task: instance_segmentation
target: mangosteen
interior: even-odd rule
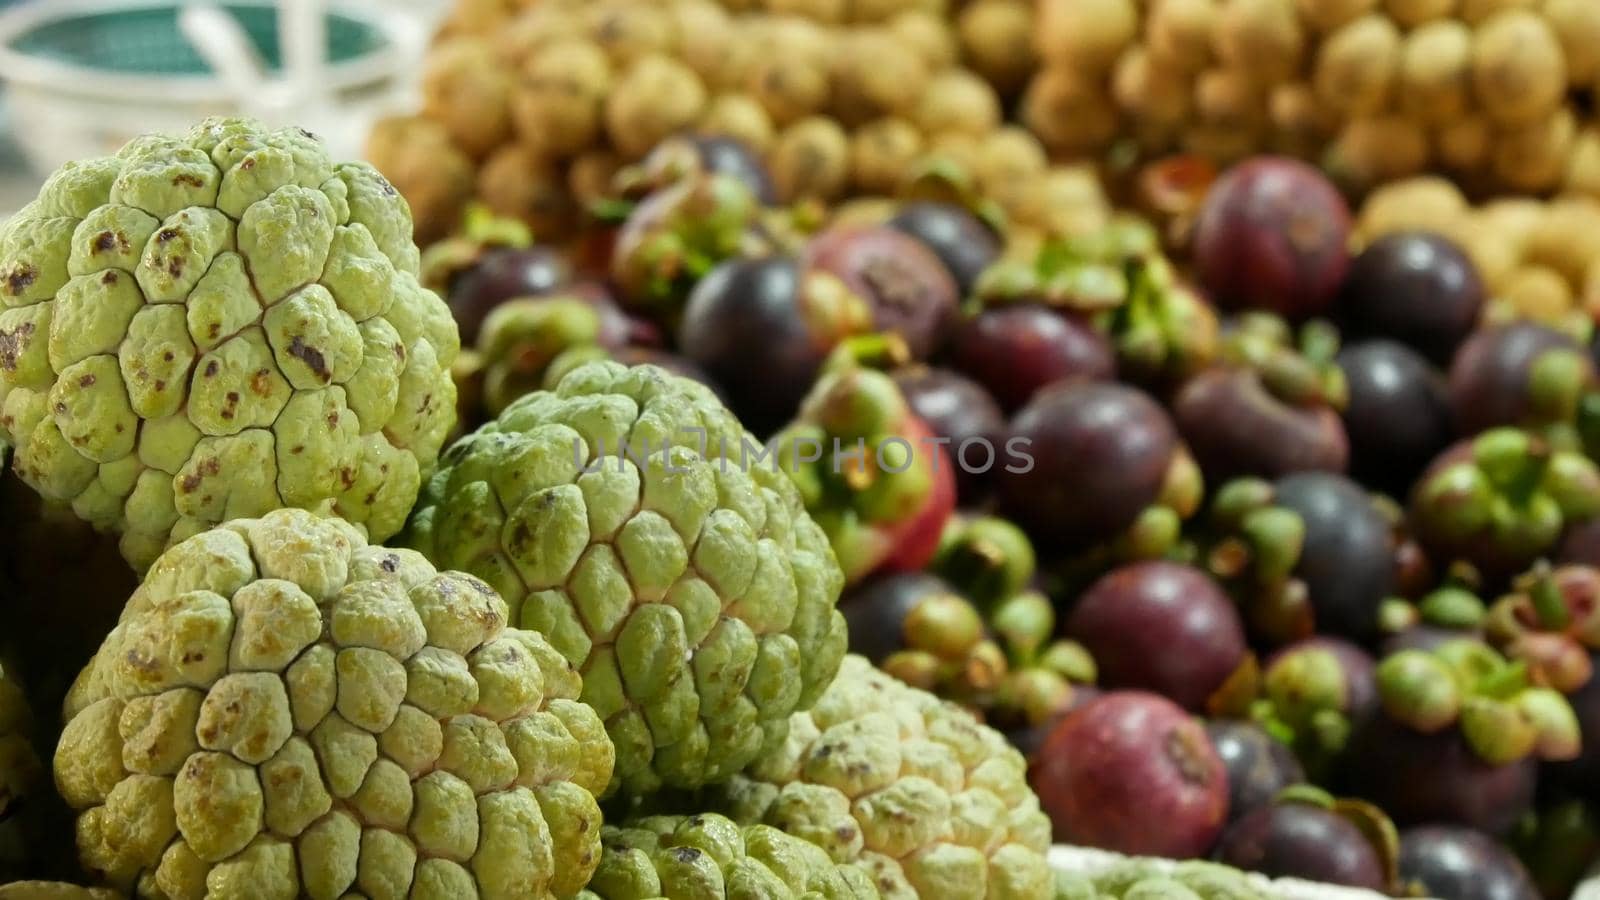
[[[1403,830],[1400,834],[1399,873],[1403,886],[1415,895],[1461,900],[1542,900],[1524,865],[1506,847],[1487,835],[1469,828],[1445,825],[1426,825]]]
[[[968,296],[981,274],[1001,256],[1001,242],[995,231],[967,210],[954,204],[928,201],[918,201],[906,204],[888,221],[888,225],[919,240],[938,256],[952,276],[961,297]]]
[[[1202,726],[1173,702],[1149,693],[1112,690],[1068,714],[1056,726],[1034,757],[1029,778],[1054,826],[1057,841],[1133,855],[1191,858],[1208,854],[1226,822],[1228,798],[1227,772]]]
[[[1348,462],[1349,444],[1339,413],[1328,405],[1288,403],[1272,392],[1256,373],[1245,369],[1220,367],[1204,371],[1184,385],[1173,402],[1173,414],[1179,430],[1207,478],[1218,481],[1244,475],[1274,477],[1300,471],[1344,472]]]
[[[1072,551],[1120,534],[1160,497],[1180,447],[1176,431],[1161,406],[1140,390],[1116,383],[1066,382],[1042,390],[1011,421],[1010,435],[994,470],[1001,511],[1024,527],[1043,549]]]
[[[1393,827],[1366,803],[1348,810],[1329,797],[1317,802],[1290,796],[1279,802],[1257,807],[1228,826],[1220,840],[1215,857],[1221,862],[1243,870],[1257,872],[1273,878],[1292,878],[1384,892],[1391,886],[1390,866],[1394,858]],[[1391,846],[1381,848],[1372,836],[1387,831]],[[1375,828],[1365,827],[1373,819],[1382,824]],[[1321,793],[1314,790],[1304,790],[1309,798]]]
[[[1064,622],[1064,634],[1080,642],[1097,662],[1101,684],[1109,688],[1146,690],[1158,693],[1192,711],[1201,711],[1245,661],[1248,653],[1243,626],[1234,603],[1208,575],[1196,568],[1175,562],[1151,561],[1122,566],[1101,577],[1080,596]]]
[[[1039,389],[1059,381],[1076,380],[1110,381],[1115,377],[1116,361],[1111,345],[1097,329],[1080,319],[1039,305],[1019,304],[988,308],[958,325],[951,347],[952,364],[986,386],[1005,409],[1013,411],[1027,403]]]
[[[1456,424],[1463,435],[1473,435],[1497,426],[1537,426],[1574,420],[1583,394],[1594,387],[1597,378],[1594,364],[1582,346],[1565,333],[1532,322],[1518,322],[1481,331],[1466,340],[1456,355],[1449,371],[1449,391]]]
[[[1370,243],[1353,261],[1337,304],[1348,334],[1389,338],[1416,349],[1435,363],[1445,366],[1477,325],[1486,297],[1486,289],[1473,262],[1457,245],[1440,235],[1416,230],[1387,234]]]
[[[1350,448],[1350,473],[1359,481],[1401,497],[1425,466],[1454,439],[1453,417],[1443,377],[1420,354],[1404,345],[1388,339],[1370,339],[1346,346],[1338,355],[1338,363],[1345,375],[1348,394],[1343,420]]]
[[[550,246],[537,245],[529,248],[497,248],[484,253],[476,264],[454,276],[447,288],[446,300],[460,329],[462,343],[469,346],[476,342],[480,328],[491,310],[507,300],[549,295],[571,284],[573,273],[564,255]]]
[[[1271,803],[1285,787],[1306,782],[1306,776],[1301,764],[1287,745],[1253,722],[1237,720],[1214,720],[1206,724],[1206,731],[1227,771],[1229,788],[1229,822],[1236,821],[1245,814]]]
[[[943,346],[955,319],[960,294],[955,281],[938,256],[922,242],[899,230],[885,226],[857,226],[839,225],[825,230],[809,240],[801,254],[801,267],[808,277],[831,276],[848,292],[865,301],[870,312],[872,331],[894,334],[904,341],[913,359],[926,360]]]
[[[1257,157],[1231,167],[1210,188],[1196,220],[1193,235],[1193,256],[1202,288],[1224,308],[1267,310],[1296,320],[1326,313],[1334,301],[1349,267],[1350,210],[1341,194],[1317,168],[1300,161],[1282,157]]]

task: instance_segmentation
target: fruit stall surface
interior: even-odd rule
[[[0,0],[0,900],[395,898],[681,900],[1600,900],[1600,0]]]

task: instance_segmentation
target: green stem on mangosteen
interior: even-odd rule
[[[1529,402],[1541,422],[1567,422],[1575,419],[1591,368],[1589,362],[1576,351],[1567,349],[1552,349],[1540,354],[1531,366],[1528,377]]]
[[[1556,583],[1548,562],[1541,560],[1527,579],[1526,592],[1540,628],[1549,631],[1562,631],[1571,624],[1571,617],[1565,599]]]
[[[1524,509],[1542,485],[1551,460],[1551,452],[1547,443],[1518,430],[1502,428],[1493,430],[1480,436],[1473,446],[1474,460],[1493,486],[1516,509]]]
[[[1246,514],[1240,524],[1240,529],[1252,551],[1254,575],[1258,581],[1269,584],[1276,583],[1289,577],[1299,563],[1304,544],[1305,534],[1304,522],[1298,514],[1286,508],[1270,506],[1256,509]]]
[[[1476,595],[1462,588],[1446,585],[1424,596],[1418,607],[1421,618],[1426,623],[1440,627],[1456,629],[1470,629],[1482,625],[1486,612],[1485,606]]]

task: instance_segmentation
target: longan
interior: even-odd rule
[[[1200,121],[1210,126],[1222,126],[1253,130],[1259,129],[1266,124],[1267,111],[1262,89],[1246,72],[1230,68],[1206,70],[1195,83],[1194,107]]]
[[[1092,74],[1105,72],[1138,35],[1139,13],[1134,0],[1039,0],[1036,28],[1038,55],[1049,64],[1068,67]]]
[[[1022,127],[1007,125],[983,136],[977,145],[974,161],[974,173],[985,193],[996,192],[1006,187],[1021,184],[1042,174],[1048,167],[1048,157],[1044,148],[1035,136]]]
[[[551,158],[572,155],[594,144],[600,134],[602,105],[612,80],[611,68],[604,51],[587,40],[568,40],[547,47],[530,58],[527,69],[512,93],[511,114],[518,135],[524,144]]]
[[[707,84],[718,83],[722,68],[737,37],[739,29],[723,8],[710,0],[680,0],[669,9],[677,35],[678,57]]]
[[[473,157],[480,157],[507,140],[511,128],[508,104],[511,87],[507,71],[495,60],[487,41],[463,38],[450,41],[437,47],[429,54],[422,76],[423,114],[441,123],[449,133],[455,145]]]
[[[1432,21],[1442,19],[1454,13],[1458,0],[1384,0],[1383,4],[1385,13],[1403,28],[1410,29]]]
[[[1429,175],[1400,180],[1381,186],[1368,195],[1358,213],[1355,231],[1363,241],[1370,242],[1384,235],[1400,231],[1417,230],[1448,232],[1452,225],[1468,213],[1468,203],[1458,187],[1447,178]]]
[[[1553,30],[1562,48],[1569,84],[1591,86],[1600,75],[1600,4],[1591,0],[1544,0],[1541,13]]]
[[[1319,99],[1329,107],[1351,116],[1378,114],[1387,106],[1400,59],[1401,36],[1394,24],[1383,15],[1369,14],[1345,25],[1329,36],[1319,49],[1316,60],[1313,80]]]
[[[1350,120],[1329,148],[1326,166],[1335,177],[1347,187],[1363,191],[1377,184],[1418,173],[1426,167],[1429,159],[1428,137],[1421,125],[1411,118],[1395,115],[1384,115]]]
[[[989,133],[999,126],[1002,115],[999,100],[992,88],[978,76],[964,69],[949,69],[934,76],[928,84],[914,112],[914,123],[926,134],[937,134],[949,131],[965,132],[980,136]]]
[[[1022,89],[1038,64],[1034,43],[1034,15],[1029,0],[974,0],[962,9],[957,20],[957,29],[964,62],[1004,94],[1011,95]]]
[[[910,114],[919,99],[928,78],[927,67],[915,51],[886,30],[876,28],[858,30],[845,34],[832,74],[832,114],[846,126],[858,125],[887,114]]]
[[[640,159],[663,139],[692,125],[700,118],[707,101],[706,90],[694,72],[678,60],[665,56],[648,56],[636,62],[624,73],[606,99],[604,110],[607,132],[613,144],[626,159]]]
[[[902,119],[886,118],[868,124],[857,130],[851,138],[850,157],[850,172],[853,183],[858,191],[868,193],[891,194],[895,192],[923,149],[923,136],[914,125]]]
[[[1160,64],[1191,72],[1209,65],[1213,58],[1211,34],[1218,17],[1218,9],[1214,0],[1157,0],[1147,13],[1144,45],[1155,60],[1159,60]]]
[[[827,72],[813,63],[800,52],[785,52],[780,50],[763,60],[757,61],[748,75],[746,92],[760,105],[775,124],[781,126],[822,110],[828,103],[831,89]]]
[[[367,138],[364,154],[405,197],[411,208],[417,241],[430,243],[448,236],[459,224],[461,215],[474,190],[474,169],[472,160],[451,142],[443,125],[431,119],[416,115],[387,118],[377,121]]]
[[[1561,105],[1567,85],[1564,55],[1552,29],[1545,19],[1530,10],[1514,9],[1498,13],[1479,25],[1474,34],[1472,76],[1476,97],[1483,110],[1498,124],[1511,126],[1524,125],[1543,119]]]
[[[1522,127],[1505,131],[1496,136],[1492,150],[1491,163],[1494,174],[1500,182],[1516,190],[1535,193],[1540,193],[1556,188],[1565,172],[1570,148],[1576,136],[1576,122],[1571,109],[1561,108],[1545,120]]]
[[[1401,111],[1428,125],[1443,125],[1458,119],[1467,112],[1472,101],[1471,75],[1473,36],[1469,28],[1455,19],[1430,22],[1415,29],[1405,37],[1401,50],[1398,78],[1398,98]]]
[[[1118,111],[1107,95],[1091,77],[1060,67],[1043,70],[1028,88],[1022,102],[1022,120],[1047,146],[1060,153],[1078,154],[1091,152],[1103,146],[1115,137],[1119,123]]]
[[[1312,29],[1326,33],[1343,26],[1373,11],[1379,0],[1296,0],[1296,7],[1302,20]]]
[[[618,67],[624,67],[650,56],[671,54],[675,49],[676,30],[666,11],[654,4],[640,4],[625,0],[599,0],[587,10],[590,37]]]
[[[1600,198],[1600,131],[1592,126],[1582,129],[1574,140],[1563,179],[1563,190]]]
[[[1213,32],[1213,44],[1216,55],[1226,66],[1251,73],[1262,81],[1279,81],[1299,70],[1305,47],[1305,35],[1293,9],[1283,0],[1222,0]]]
[[[829,201],[840,195],[848,180],[850,147],[848,137],[837,122],[827,117],[814,116],[800,120],[780,132],[767,161],[778,193],[786,202],[813,200]]]
[[[1500,298],[1516,317],[1554,326],[1561,323],[1574,306],[1574,292],[1572,287],[1557,271],[1541,265],[1523,265],[1509,273],[1498,293]]]
[[[699,124],[699,129],[707,133],[724,135],[735,138],[756,153],[764,153],[772,145],[776,132],[775,124],[764,108],[747,94],[721,94],[712,98]]]
[[[959,53],[954,32],[944,20],[925,11],[912,9],[905,11],[891,18],[886,24],[889,31],[898,40],[915,51],[930,70],[940,70],[958,63]]]
[[[1058,166],[1044,173],[1040,187],[1046,219],[1040,224],[1048,236],[1061,238],[1089,234],[1104,228],[1110,221],[1112,210],[1097,173],[1088,166]]]
[[[1573,286],[1582,286],[1594,261],[1600,258],[1600,202],[1590,197],[1576,196],[1557,198],[1546,205],[1543,217],[1527,236],[1522,256],[1526,263],[1544,266],[1556,271]]]
[[[498,216],[523,220],[540,237],[565,234],[575,221],[578,211],[560,168],[533,149],[517,144],[508,144],[498,150],[486,160],[478,173],[477,191],[484,204]]]
[[[1493,130],[1487,119],[1480,115],[1468,115],[1444,125],[1436,133],[1434,142],[1439,161],[1448,169],[1458,172],[1472,172],[1487,165],[1494,136]]]
[[[591,208],[596,202],[613,197],[616,176],[622,167],[622,162],[616,155],[608,150],[591,150],[573,158],[567,169],[567,188],[570,195],[582,208]]]
[[[1157,63],[1143,47],[1135,46],[1127,51],[1114,70],[1111,84],[1113,97],[1120,108],[1143,124],[1176,129],[1184,124],[1194,107],[1191,79],[1185,72]]]
[[[823,23],[835,24],[844,22],[849,5],[848,0],[763,0],[767,12],[779,15],[792,15]]]

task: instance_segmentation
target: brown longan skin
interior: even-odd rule
[[[1046,68],[1030,85],[1023,99],[1021,116],[1024,122],[1051,150],[1068,155],[1082,155],[1103,146],[1115,136],[1120,123],[1120,115],[1108,95],[1090,77],[1066,68]]]
[[[853,184],[857,191],[868,194],[893,194],[898,190],[907,171],[919,157],[924,147],[922,133],[912,124],[903,119],[891,117],[872,122],[858,130],[851,138],[850,167]]]
[[[1222,0],[1213,32],[1213,44],[1216,55],[1224,64],[1238,70],[1247,71],[1261,81],[1279,81],[1298,71],[1305,49],[1305,36],[1294,10],[1280,0]]]
[[[477,194],[487,207],[498,216],[526,221],[536,234],[563,235],[572,228],[578,213],[560,168],[531,148],[518,144],[509,144],[492,154],[478,171]]]
[[[1029,0],[972,0],[958,15],[957,26],[963,58],[966,63],[1004,94],[1010,96],[1022,90],[1037,65],[1038,59],[1034,45],[1034,16]]]
[[[1492,150],[1491,161],[1494,174],[1500,182],[1514,189],[1532,193],[1542,193],[1555,187],[1563,176],[1570,147],[1576,135],[1576,121],[1570,109],[1561,108],[1545,119],[1520,128],[1508,129],[1497,136]]]
[[[855,127],[884,115],[910,115],[927,84],[929,74],[923,60],[913,49],[896,39],[885,29],[865,29],[844,34],[839,44],[832,72],[831,114],[843,125]]]
[[[1181,71],[1191,72],[1209,65],[1214,58],[1211,35],[1218,17],[1218,7],[1214,0],[1166,0],[1151,9],[1146,22],[1145,45],[1160,65],[1173,67]]]
[[[913,122],[926,134],[961,132],[980,137],[992,132],[1000,126],[1002,117],[999,98],[988,84],[972,73],[961,69],[950,69],[933,76],[913,112]]]
[[[508,106],[511,84],[506,71],[498,65],[487,42],[474,39],[451,40],[431,52],[422,76],[423,114],[443,124],[456,146],[475,158],[480,158],[507,139],[511,130]]]
[[[613,80],[613,69],[604,51],[596,44],[582,39],[552,43],[530,59],[511,99],[512,116],[520,141],[548,158],[562,158],[576,154],[597,142],[602,128],[602,107]]]
[[[1122,52],[1138,38],[1139,13],[1134,0],[1039,0],[1036,19],[1037,53],[1046,63],[1071,66],[1085,72],[1098,73],[1108,70]]]
[[[1526,125],[1547,117],[1561,104],[1566,85],[1566,70],[1560,45],[1548,23],[1533,11],[1513,9],[1497,13],[1478,26],[1474,35],[1472,78],[1477,99],[1483,110],[1498,124],[1504,126]]]
[[[1345,25],[1329,36],[1319,49],[1315,65],[1314,83],[1320,100],[1325,104],[1348,115],[1370,115],[1380,113],[1388,103],[1400,58],[1401,36],[1391,20],[1381,15],[1369,14]]]
[[[822,110],[830,99],[831,87],[827,73],[810,59],[808,53],[799,48],[779,47],[765,60],[756,62],[748,73],[745,93],[762,107],[775,125],[780,127]]]
[[[364,154],[406,198],[412,212],[416,241],[424,244],[444,238],[458,225],[463,211],[475,191],[473,162],[452,143],[442,124],[419,115],[381,119],[369,134]]]
[[[625,158],[640,159],[664,139],[689,127],[699,118],[708,99],[706,89],[694,72],[681,62],[666,55],[652,55],[635,62],[616,82],[605,102],[604,114],[607,134],[615,147]]]
[[[775,139],[776,131],[775,123],[764,107],[749,95],[740,93],[724,93],[712,98],[699,124],[700,130],[706,133],[724,135],[737,139],[754,152],[762,154],[767,152]]]
[[[1400,107],[1404,113],[1426,124],[1442,126],[1458,119],[1470,109],[1472,103],[1471,68],[1473,37],[1471,29],[1457,20],[1440,20],[1425,24],[1407,34],[1401,49],[1397,90]]]
[[[957,37],[950,25],[938,15],[926,10],[908,9],[896,15],[885,23],[889,33],[916,53],[930,70],[937,71],[957,64],[960,53],[957,44]]]
[[[1112,77],[1111,90],[1116,103],[1144,124],[1167,128],[1180,128],[1196,106],[1192,75],[1184,70],[1167,64],[1143,47],[1134,47],[1129,49],[1118,63]]]
[[[829,118],[814,115],[795,123],[779,133],[768,162],[777,192],[787,203],[810,199],[828,201],[838,197],[847,183],[849,175],[850,140],[839,123]]]

